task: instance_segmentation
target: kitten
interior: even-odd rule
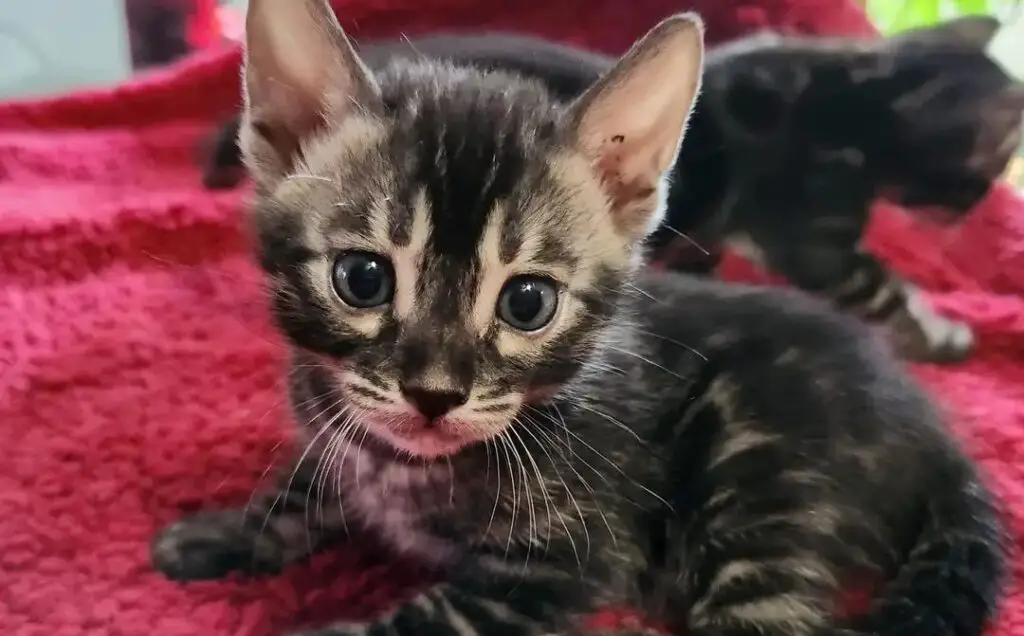
[[[927,399],[857,323],[803,295],[642,271],[643,241],[664,213],[665,188],[700,81],[702,26],[694,15],[677,15],[656,26],[580,98],[567,106],[535,82],[438,63],[397,63],[372,76],[359,59],[324,1],[249,0],[242,148],[257,185],[256,232],[280,327],[294,347],[291,395],[307,451],[253,510],[207,511],[169,526],[153,542],[154,565],[170,577],[182,581],[278,570],[358,528],[376,534],[395,554],[427,561],[444,573],[443,581],[370,623],[341,623],[305,632],[309,636],[545,635],[579,633],[581,618],[606,603],[635,603],[682,635],[733,636],[872,635],[976,636],[994,609],[1004,557],[996,517],[974,468],[948,438]],[[850,580],[867,574],[886,579],[866,615],[845,621],[835,617],[835,595]]]
[[[921,216],[935,219],[932,208],[939,207],[947,220],[958,220],[971,210],[1001,176],[1020,143],[1024,103],[1024,85],[1010,77],[984,50],[1000,25],[995,19],[974,16],[876,41],[783,37],[767,34],[718,48],[711,57],[705,85],[686,148],[676,169],[679,185],[670,192],[668,221],[651,240],[663,263],[670,268],[710,272],[726,244],[803,289],[830,298],[836,305],[872,322],[887,327],[901,355],[914,361],[959,362],[971,352],[975,340],[968,326],[937,315],[913,288],[861,247],[871,202],[882,195],[911,208],[926,206]]]
[[[685,152],[672,181],[668,221],[651,239],[657,263],[692,273],[712,273],[726,244],[804,289],[830,297],[841,307],[888,328],[900,352],[909,359],[937,362],[958,362],[972,351],[973,337],[968,326],[936,315],[913,289],[860,246],[871,202],[883,194],[907,206],[938,206],[953,218],[960,218],[979,201],[1004,171],[1020,141],[1024,89],[983,52],[999,24],[990,17],[968,17],[874,42],[840,39],[801,38],[762,34],[716,48],[709,55],[703,97],[691,121]],[[555,94],[568,100],[580,94],[613,64],[609,57],[529,37],[501,34],[467,35],[443,34],[408,41],[372,43],[363,47],[365,62],[376,70],[397,57],[444,59],[488,69],[500,69],[542,79]],[[236,121],[224,129],[206,172],[206,185],[227,188],[239,180]]]

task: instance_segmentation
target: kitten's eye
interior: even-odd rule
[[[343,253],[336,259],[333,269],[333,286],[342,301],[355,308],[372,308],[391,302],[394,290],[394,276],[393,269],[389,261],[383,257],[372,253],[358,251]]]
[[[518,276],[510,279],[505,283],[498,302],[498,316],[505,322],[516,329],[529,332],[536,331],[546,326],[553,319],[557,305],[557,291],[555,282],[544,277],[532,276]]]

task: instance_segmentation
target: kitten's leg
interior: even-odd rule
[[[321,488],[332,481],[317,471],[317,461],[309,460],[298,464],[293,471],[283,471],[275,488],[257,495],[247,508],[218,510],[200,512],[176,522],[165,528],[156,536],[151,546],[151,557],[155,568],[173,580],[185,581],[221,578],[233,572],[255,575],[277,573],[289,563],[303,559],[326,543],[344,535],[345,525],[339,501]]]
[[[903,281],[870,254],[857,249],[855,243],[848,241],[831,242],[824,236],[790,239],[788,247],[778,249],[779,242],[767,241],[763,243],[769,266],[802,289],[828,298],[841,309],[888,330],[890,339],[900,356],[909,360],[938,363],[952,363],[964,360],[974,349],[974,337],[969,325],[938,315],[913,286]]]
[[[745,530],[750,533],[743,542],[737,536],[713,535],[688,565],[694,584],[695,601],[677,633],[693,636],[810,636],[823,632],[834,615],[833,599],[835,594],[832,568],[810,552],[802,552],[797,546],[808,539],[793,528],[757,536],[761,530],[752,523]]]
[[[298,633],[291,636],[450,636],[454,634],[508,636],[586,636],[581,626],[586,616],[608,600],[608,593],[601,583],[588,576],[580,576],[577,563],[530,562],[529,566],[500,557],[490,558],[468,576],[457,576],[426,590],[389,613],[366,623],[342,623]],[[618,632],[614,636],[644,636],[643,631]]]
[[[797,415],[790,408],[760,407],[761,393],[753,401],[737,388],[773,368],[772,363],[756,364],[747,377],[715,376],[681,417],[679,449],[692,450],[695,441],[708,446],[698,455],[679,454],[685,461],[672,502],[682,502],[666,530],[664,585],[677,586],[682,602],[666,603],[664,621],[670,624],[674,634],[693,636],[818,636],[829,632],[845,572],[875,567],[877,546],[848,517],[838,498],[833,481],[814,465],[821,459],[807,452],[808,446],[792,444],[774,428],[761,423],[762,419]]]
[[[893,279],[893,284],[899,286],[902,300],[898,310],[882,320],[889,330],[891,338],[896,348],[904,358],[923,362],[946,363],[960,362],[968,358],[975,348],[975,337],[970,325],[943,316],[936,312],[917,288],[908,283]],[[876,263],[879,268],[884,267]]]
[[[738,495],[745,487],[720,486],[707,500],[694,523],[681,533],[679,562],[692,602],[685,614],[669,618],[675,633],[691,636],[809,636],[822,633],[832,620],[839,579],[838,566],[828,558],[836,553],[837,518],[834,507],[824,502],[816,505],[806,500],[800,486],[762,478],[757,493]],[[745,461],[747,453],[740,452],[738,461]]]
[[[826,292],[839,307],[887,328],[892,342],[902,357],[911,360],[940,363],[952,363],[964,360],[974,349],[974,337],[969,325],[939,315],[916,288],[902,280],[870,254],[857,251],[851,258],[850,272],[844,281]]]

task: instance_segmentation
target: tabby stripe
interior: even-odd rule
[[[717,634],[748,634],[760,636],[803,636],[813,634],[827,622],[828,611],[823,600],[799,594],[769,594],[758,599],[725,607],[711,608],[704,598],[695,603],[692,612],[692,626],[698,629],[707,629]]]
[[[425,636],[477,636],[483,634],[490,636],[530,636],[536,632],[534,622],[516,613],[508,604],[504,593],[501,600],[462,593],[449,585],[442,585],[421,594],[404,604],[389,617],[380,620],[371,627],[362,628],[368,636],[403,634],[415,634]],[[326,630],[317,636],[349,635],[356,626],[345,625]]]
[[[829,587],[837,585],[830,571],[815,557],[808,555],[801,557],[787,557],[778,559],[760,560],[737,559],[724,564],[711,580],[704,600],[709,607],[720,607],[749,603],[765,597],[787,594],[798,594],[807,590],[809,582],[814,587]]]
[[[531,636],[534,632],[532,622],[522,617],[515,616],[507,606],[502,605],[500,601],[486,601],[482,599],[462,594],[451,594],[448,599],[454,610],[459,612],[477,628],[476,634],[484,634],[498,636]]]
[[[352,394],[378,401],[385,402],[389,401],[389,398],[384,394],[379,391],[370,388],[348,383],[345,390]]]
[[[839,307],[855,311],[867,319],[878,321],[887,319],[903,309],[906,302],[906,294],[902,283],[896,278],[880,263],[873,259],[870,255],[863,254],[858,256],[854,270],[844,283],[836,287],[832,294],[834,300]]]

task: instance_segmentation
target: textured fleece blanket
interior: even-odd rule
[[[201,190],[194,149],[216,119],[237,105],[238,52],[225,49],[122,87],[34,103],[0,104],[0,635],[17,636],[269,636],[294,626],[333,617],[365,615],[393,603],[421,578],[411,565],[387,565],[358,547],[340,549],[271,579],[180,585],[163,580],[148,567],[148,540],[155,529],[191,509],[245,503],[266,469],[287,452],[289,424],[281,393],[282,347],[272,332],[240,225],[245,191],[211,194]],[[958,368],[916,368],[915,372],[948,408],[956,431],[987,470],[1019,543],[1024,507],[1024,202],[999,189],[959,231],[930,231],[917,227],[896,210],[880,210],[871,241],[900,271],[933,291],[936,304],[976,326],[982,343],[975,359]],[[526,31],[618,53],[656,21],[692,0],[522,0],[512,3],[459,0],[344,0],[340,16],[358,38],[420,33],[434,28],[485,27]],[[859,9],[836,0],[701,0],[712,41],[770,24],[808,33],[871,32]],[[1024,591],[1015,579],[994,634],[1024,635]],[[751,278],[749,268],[735,260],[725,268],[733,278]]]

